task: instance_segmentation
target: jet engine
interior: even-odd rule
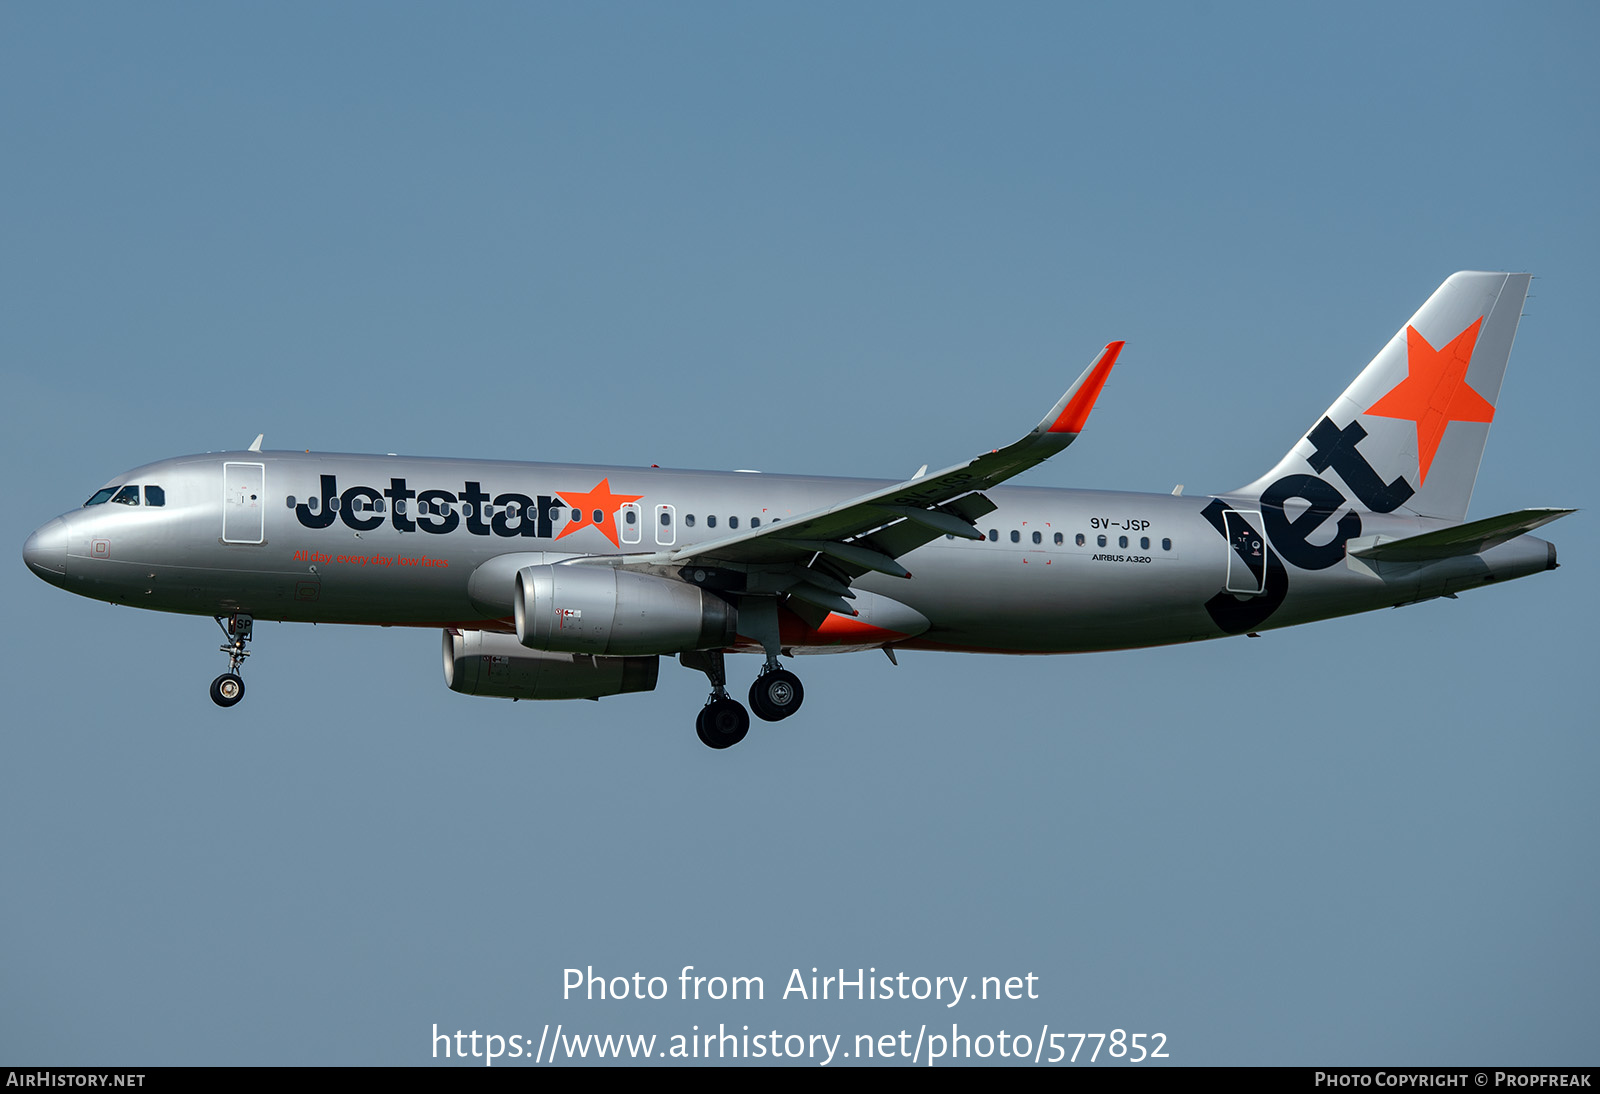
[[[614,656],[664,654],[725,647],[734,641],[737,613],[733,606],[713,593],[680,581],[605,566],[569,565],[532,565],[517,572],[513,603],[517,639],[526,647],[543,650]]]
[[[527,650],[511,635],[470,630],[458,632],[446,630],[443,636],[443,662],[446,685],[453,691],[471,695],[520,699],[592,699],[615,694],[652,691],[656,687],[659,669],[658,656],[608,657]]]

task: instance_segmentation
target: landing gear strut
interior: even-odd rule
[[[750,723],[749,714],[742,705],[727,695],[726,687],[725,658],[721,650],[684,654],[681,659],[687,667],[698,668],[705,672],[712,685],[712,691],[696,722],[696,730],[701,742],[714,749],[722,749],[741,742],[748,732]]]
[[[252,636],[253,619],[250,615],[236,614],[228,617],[226,623],[221,616],[214,617],[224,633],[226,641],[219,651],[228,654],[230,662],[229,672],[218,676],[210,686],[211,699],[220,707],[232,707],[243,698],[245,687],[239,671],[245,658],[249,656],[246,647]]]

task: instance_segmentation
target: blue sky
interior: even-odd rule
[[[678,1033],[719,1024],[853,1035],[933,1028],[1163,1032],[1178,1063],[1595,1063],[1597,877],[1592,635],[1597,593],[1591,434],[1597,93],[1592,5],[1221,6],[645,5],[349,5],[6,6],[0,13],[3,439],[11,543],[128,467],[174,454],[242,447],[263,430],[271,447],[902,477],[1006,442],[1027,428],[1107,340],[1129,343],[1085,437],[1025,484],[1195,493],[1239,486],[1270,466],[1438,284],[1457,268],[1531,270],[1534,281],[1470,515],[1544,504],[1584,508],[1549,529],[1562,569],[1449,601],[1199,646],[1056,659],[875,655],[804,660],[806,711],[718,755],[692,737],[704,678],[665,664],[657,692],[594,703],[512,704],[458,697],[442,687],[435,632],[262,624],[245,704],[219,713],[204,690],[223,665],[210,619],[145,614],[73,598],[11,565],[0,672],[12,709],[0,759],[0,1061],[58,1063],[428,1063],[431,1027],[535,1036],[546,1021],[578,1031]],[[1040,999],[945,1009],[925,1003],[828,1004],[775,999],[792,968],[1038,978]],[[674,977],[683,965],[767,980],[765,1002],[727,1005],[562,1001],[563,968]]]

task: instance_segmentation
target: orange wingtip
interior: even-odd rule
[[[1121,341],[1115,341],[1107,345],[1084,382],[1049,429],[1050,433],[1077,433],[1081,432],[1125,343]]]

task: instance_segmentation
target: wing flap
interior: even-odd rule
[[[829,540],[798,540],[785,537],[777,541],[805,552],[820,553],[857,567],[903,578],[908,578],[912,575],[890,556],[869,547]]]
[[[982,540],[983,536],[968,522],[938,508],[924,509],[907,506],[884,505],[878,507],[888,518],[901,517],[931,529],[937,534],[953,535],[962,538]]]
[[[846,600],[805,583],[800,583],[790,588],[786,593],[790,598],[821,609],[847,617],[854,617],[859,613]]]

